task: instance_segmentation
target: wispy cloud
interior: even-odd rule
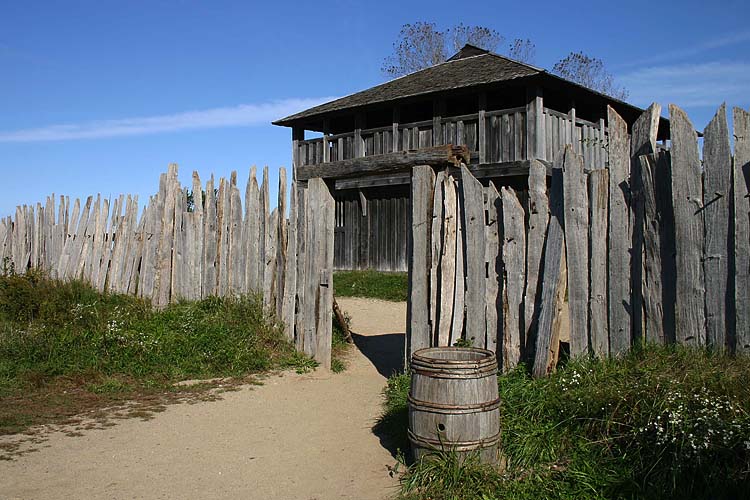
[[[694,64],[682,64],[645,68],[622,75],[617,80],[630,90],[629,101],[645,107],[652,102],[675,103],[685,107],[699,107],[716,106],[725,101],[731,104],[746,105],[750,97],[750,62],[709,62]]]
[[[681,49],[663,52],[648,57],[613,65],[613,69],[622,69],[654,64],[662,62],[674,62],[686,59],[712,50],[731,46],[746,42],[750,42],[750,30],[732,33],[702,41],[690,46]]]
[[[0,131],[0,143],[25,142],[60,141],[142,135],[188,130],[257,125],[266,124],[274,120],[333,99],[332,97],[320,98],[293,98],[254,104],[243,104],[235,106],[183,112],[173,114],[119,119],[100,120],[74,124],[62,124],[4,132]]]

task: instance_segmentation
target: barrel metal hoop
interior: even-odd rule
[[[469,405],[451,405],[428,402],[416,399],[408,394],[408,402],[413,409],[430,413],[449,414],[468,414],[479,413],[487,411],[491,411],[499,408],[501,401],[499,397],[494,400],[477,404]]]
[[[500,432],[493,436],[485,439],[465,441],[448,441],[444,439],[434,439],[415,435],[409,428],[408,433],[408,439],[412,444],[436,450],[451,451],[472,451],[477,449],[493,447],[499,443],[501,435]]]
[[[497,369],[496,365],[480,370],[476,370],[470,371],[466,370],[446,369],[428,369],[421,366],[412,364],[411,371],[413,373],[432,378],[449,379],[476,379],[489,377],[497,375]]]

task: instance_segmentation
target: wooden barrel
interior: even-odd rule
[[[497,379],[497,363],[495,355],[492,351],[474,348],[438,347],[418,350],[413,354],[411,362],[411,383],[409,397],[409,438],[414,459],[418,460],[424,455],[437,450],[454,450],[464,459],[469,453],[478,453],[483,463],[497,463],[500,437],[499,407],[500,403]]]

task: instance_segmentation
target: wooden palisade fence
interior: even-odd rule
[[[50,196],[43,205],[17,207],[15,216],[0,220],[0,257],[6,267],[24,274],[28,268],[44,269],[51,277],[64,280],[83,279],[101,291],[138,295],[160,308],[182,299],[188,300],[255,293],[261,294],[264,306],[283,322],[286,336],[302,351],[330,367],[333,248],[333,199],[325,183],[317,178],[292,189],[287,217],[287,183],[285,169],[280,169],[277,207],[270,211],[268,168],[264,168],[262,184],[258,185],[255,168],[251,170],[244,196],[244,211],[235,173],[215,184],[213,177],[203,186],[196,172],[190,191],[179,184],[176,165],[170,165],[167,173],[161,175],[158,192],[140,213],[137,196],[120,196],[113,200],[89,196],[81,208],[80,200]]]
[[[409,318],[406,355],[422,347],[451,345],[463,336],[474,344],[495,351],[504,372],[524,361],[532,365],[535,376],[545,375],[556,366],[560,337],[569,339],[570,355],[618,356],[641,342],[688,344],[747,354],[750,349],[750,113],[736,107],[734,111],[734,157],[724,105],[704,131],[702,162],[699,153],[698,136],[684,111],[670,105],[671,150],[657,150],[656,136],[661,107],[654,103],[635,123],[629,136],[626,123],[611,107],[608,111],[607,157],[599,167],[585,169],[582,157],[570,146],[558,152],[549,173],[545,163],[531,161],[527,196],[522,204],[517,193],[509,187],[482,186],[465,167],[436,172],[429,166],[416,167],[412,172]],[[568,309],[569,322],[562,321],[564,307]]]

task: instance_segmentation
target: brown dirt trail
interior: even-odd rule
[[[387,375],[398,365],[405,326],[405,304],[362,299],[341,299],[340,306],[351,314],[358,349],[351,349],[346,372],[337,375],[321,370],[306,374],[288,372],[265,379],[262,386],[242,386],[239,391],[224,393],[219,401],[172,405],[149,421],[130,419],[101,430],[89,430],[76,437],[65,436],[65,430],[49,431],[41,450],[19,456],[13,461],[0,461],[0,499],[121,499],[130,498],[159,499],[294,499],[313,500],[343,499],[380,500],[393,495],[398,482],[389,476],[387,467],[396,462],[371,429],[381,410],[381,392]]]

